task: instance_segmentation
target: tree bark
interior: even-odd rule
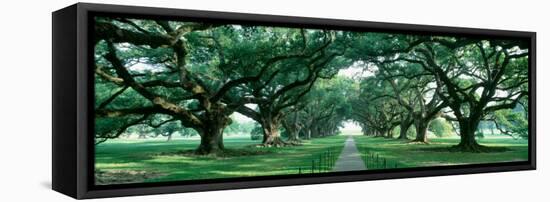
[[[196,153],[201,155],[212,154],[216,154],[222,152],[223,152],[224,147],[222,139],[223,132],[223,128],[213,126],[213,127],[204,129],[200,132],[199,133],[201,137],[201,142],[199,146],[196,150]]]
[[[292,120],[284,119],[282,120],[282,124],[285,129],[288,133],[289,136],[288,137],[287,142],[290,144],[300,144],[301,141],[299,137],[300,132],[301,128],[298,122],[298,110],[294,111],[292,116]]]
[[[406,117],[408,118],[403,119],[400,123],[400,133],[398,139],[402,139],[404,140],[408,139],[407,134],[408,130],[413,123],[412,117],[410,115]]]
[[[429,122],[422,119],[417,119],[416,122],[416,138],[412,141],[417,142],[426,143],[428,142],[427,137],[427,130]]]
[[[299,135],[298,137],[298,132],[295,130],[291,131],[289,133],[288,141],[297,142],[301,141],[300,140]]]
[[[288,133],[288,137],[287,142],[290,144],[297,144],[300,142],[299,135],[299,127],[296,122],[290,123],[286,122],[288,121],[283,120],[282,123],[283,126]]]
[[[231,123],[231,119],[223,114],[223,107],[217,106],[212,105],[205,115],[208,119],[205,125],[201,128],[197,129],[201,137],[201,142],[199,146],[196,150],[196,153],[201,155],[212,154],[217,154],[222,153],[224,149],[223,138],[223,132],[225,127]]]
[[[279,128],[280,122],[280,116],[276,115],[274,117],[271,113],[267,112],[262,114],[261,123],[263,130],[263,135],[264,133],[262,144],[264,146],[270,147],[271,146],[276,146],[276,147],[285,145],[285,142],[281,139],[280,134]]]
[[[483,152],[484,147],[478,144],[475,138],[475,133],[479,124],[479,119],[477,118],[470,117],[469,119],[465,119],[459,120],[460,136],[461,136],[460,141],[460,143],[454,147],[460,151],[473,152]]]
[[[382,129],[381,129],[379,130],[378,130],[375,136],[376,137],[384,137],[385,133],[386,135],[386,130]]]
[[[393,138],[393,131],[392,133],[393,129],[391,129],[386,132],[387,134],[386,133],[386,138]]]
[[[400,133],[398,139],[404,139],[404,140],[408,139],[407,134],[408,130],[412,124],[411,122],[401,122],[400,127]]]

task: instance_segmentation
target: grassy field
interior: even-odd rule
[[[199,139],[176,139],[168,142],[162,139],[148,140],[111,140],[96,146],[96,184],[112,184],[146,182],[176,181],[198,179],[226,178],[235,177],[258,176],[290,174],[297,174],[300,167],[305,170],[302,172],[311,172],[311,165],[312,159],[316,159],[330,148],[337,157],[341,151],[345,136],[332,136],[304,141],[302,146],[278,148],[264,148],[252,146],[261,143],[257,141],[253,141],[248,137],[229,137],[224,139],[225,148],[229,150],[225,156],[197,156],[192,153],[199,143]]]
[[[223,140],[227,150],[223,156],[194,156],[193,151],[199,143],[199,139],[175,139],[168,142],[164,139],[115,139],[96,146],[96,184],[113,184],[172,181],[257,176],[297,174],[299,169],[304,173],[311,173],[312,160],[318,161],[319,157],[330,148],[334,157],[339,156],[347,136],[332,136],[304,141],[302,146],[275,148],[255,147],[261,142],[252,140],[248,137],[228,137]],[[528,148],[526,140],[516,140],[509,138],[485,138],[478,141],[482,144],[488,146],[508,148],[503,152],[481,153],[450,152],[446,149],[459,143],[459,138],[432,138],[429,144],[408,144],[408,141],[355,135],[354,139],[359,150],[369,169],[383,169],[383,158],[387,161],[387,168],[400,167],[398,168],[484,163],[521,161],[528,160]],[[379,163],[374,163],[373,156],[379,156]]]
[[[436,138],[430,139],[430,144],[407,144],[408,141],[376,137],[358,136],[354,136],[357,146],[365,162],[367,156],[372,157],[368,160],[367,169],[377,169],[382,168],[383,158],[386,158],[388,168],[399,167],[399,168],[450,165],[485,163],[503,162],[524,161],[528,159],[528,145],[527,140],[516,140],[509,138],[485,138],[478,141],[481,145],[497,147],[504,147],[508,150],[503,152],[479,153],[457,152],[450,152],[445,149],[458,144],[459,138]],[[378,165],[373,161],[372,156],[376,157],[377,154],[380,157]]]

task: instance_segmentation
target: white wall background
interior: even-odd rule
[[[447,2],[435,0],[400,1],[392,0],[364,1],[339,0],[325,1],[273,0],[269,1],[219,0],[152,0],[126,1],[90,1],[92,2],[238,12],[332,18],[469,27],[536,31],[538,35],[538,111],[538,171],[467,175],[346,183],[224,191],[101,199],[109,201],[248,201],[421,201],[501,201],[523,201],[531,199],[549,200],[550,177],[548,155],[550,149],[548,120],[547,115],[550,111],[546,104],[549,100],[550,74],[548,54],[550,46],[549,5],[545,5],[545,1],[535,0],[512,1],[508,0],[493,1],[465,0]],[[8,0],[0,2],[0,139],[0,201],[70,201],[67,197],[50,190],[51,175],[51,12],[76,2],[67,0],[45,1]]]

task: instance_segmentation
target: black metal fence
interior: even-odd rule
[[[365,151],[362,156],[364,162],[368,170],[373,169],[381,169],[398,168],[400,164],[396,161],[391,161],[389,160],[385,157],[383,157],[377,153],[373,152],[369,152]]]
[[[315,173],[319,173],[330,172],[334,166],[339,156],[339,154],[337,148],[339,147],[332,147],[327,149],[323,152],[319,154],[314,155],[308,163],[308,165],[306,165],[298,167],[298,174]]]

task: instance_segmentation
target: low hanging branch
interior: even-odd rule
[[[199,127],[204,123],[192,113],[175,104],[170,102],[163,98],[153,93],[148,90],[141,84],[136,82],[119,60],[116,55],[114,45],[110,42],[108,42],[108,52],[105,56],[105,59],[109,61],[118,74],[124,81],[130,87],[144,97],[152,102],[156,107],[160,108],[164,111],[173,116],[178,117],[185,122],[184,125],[195,127]]]

